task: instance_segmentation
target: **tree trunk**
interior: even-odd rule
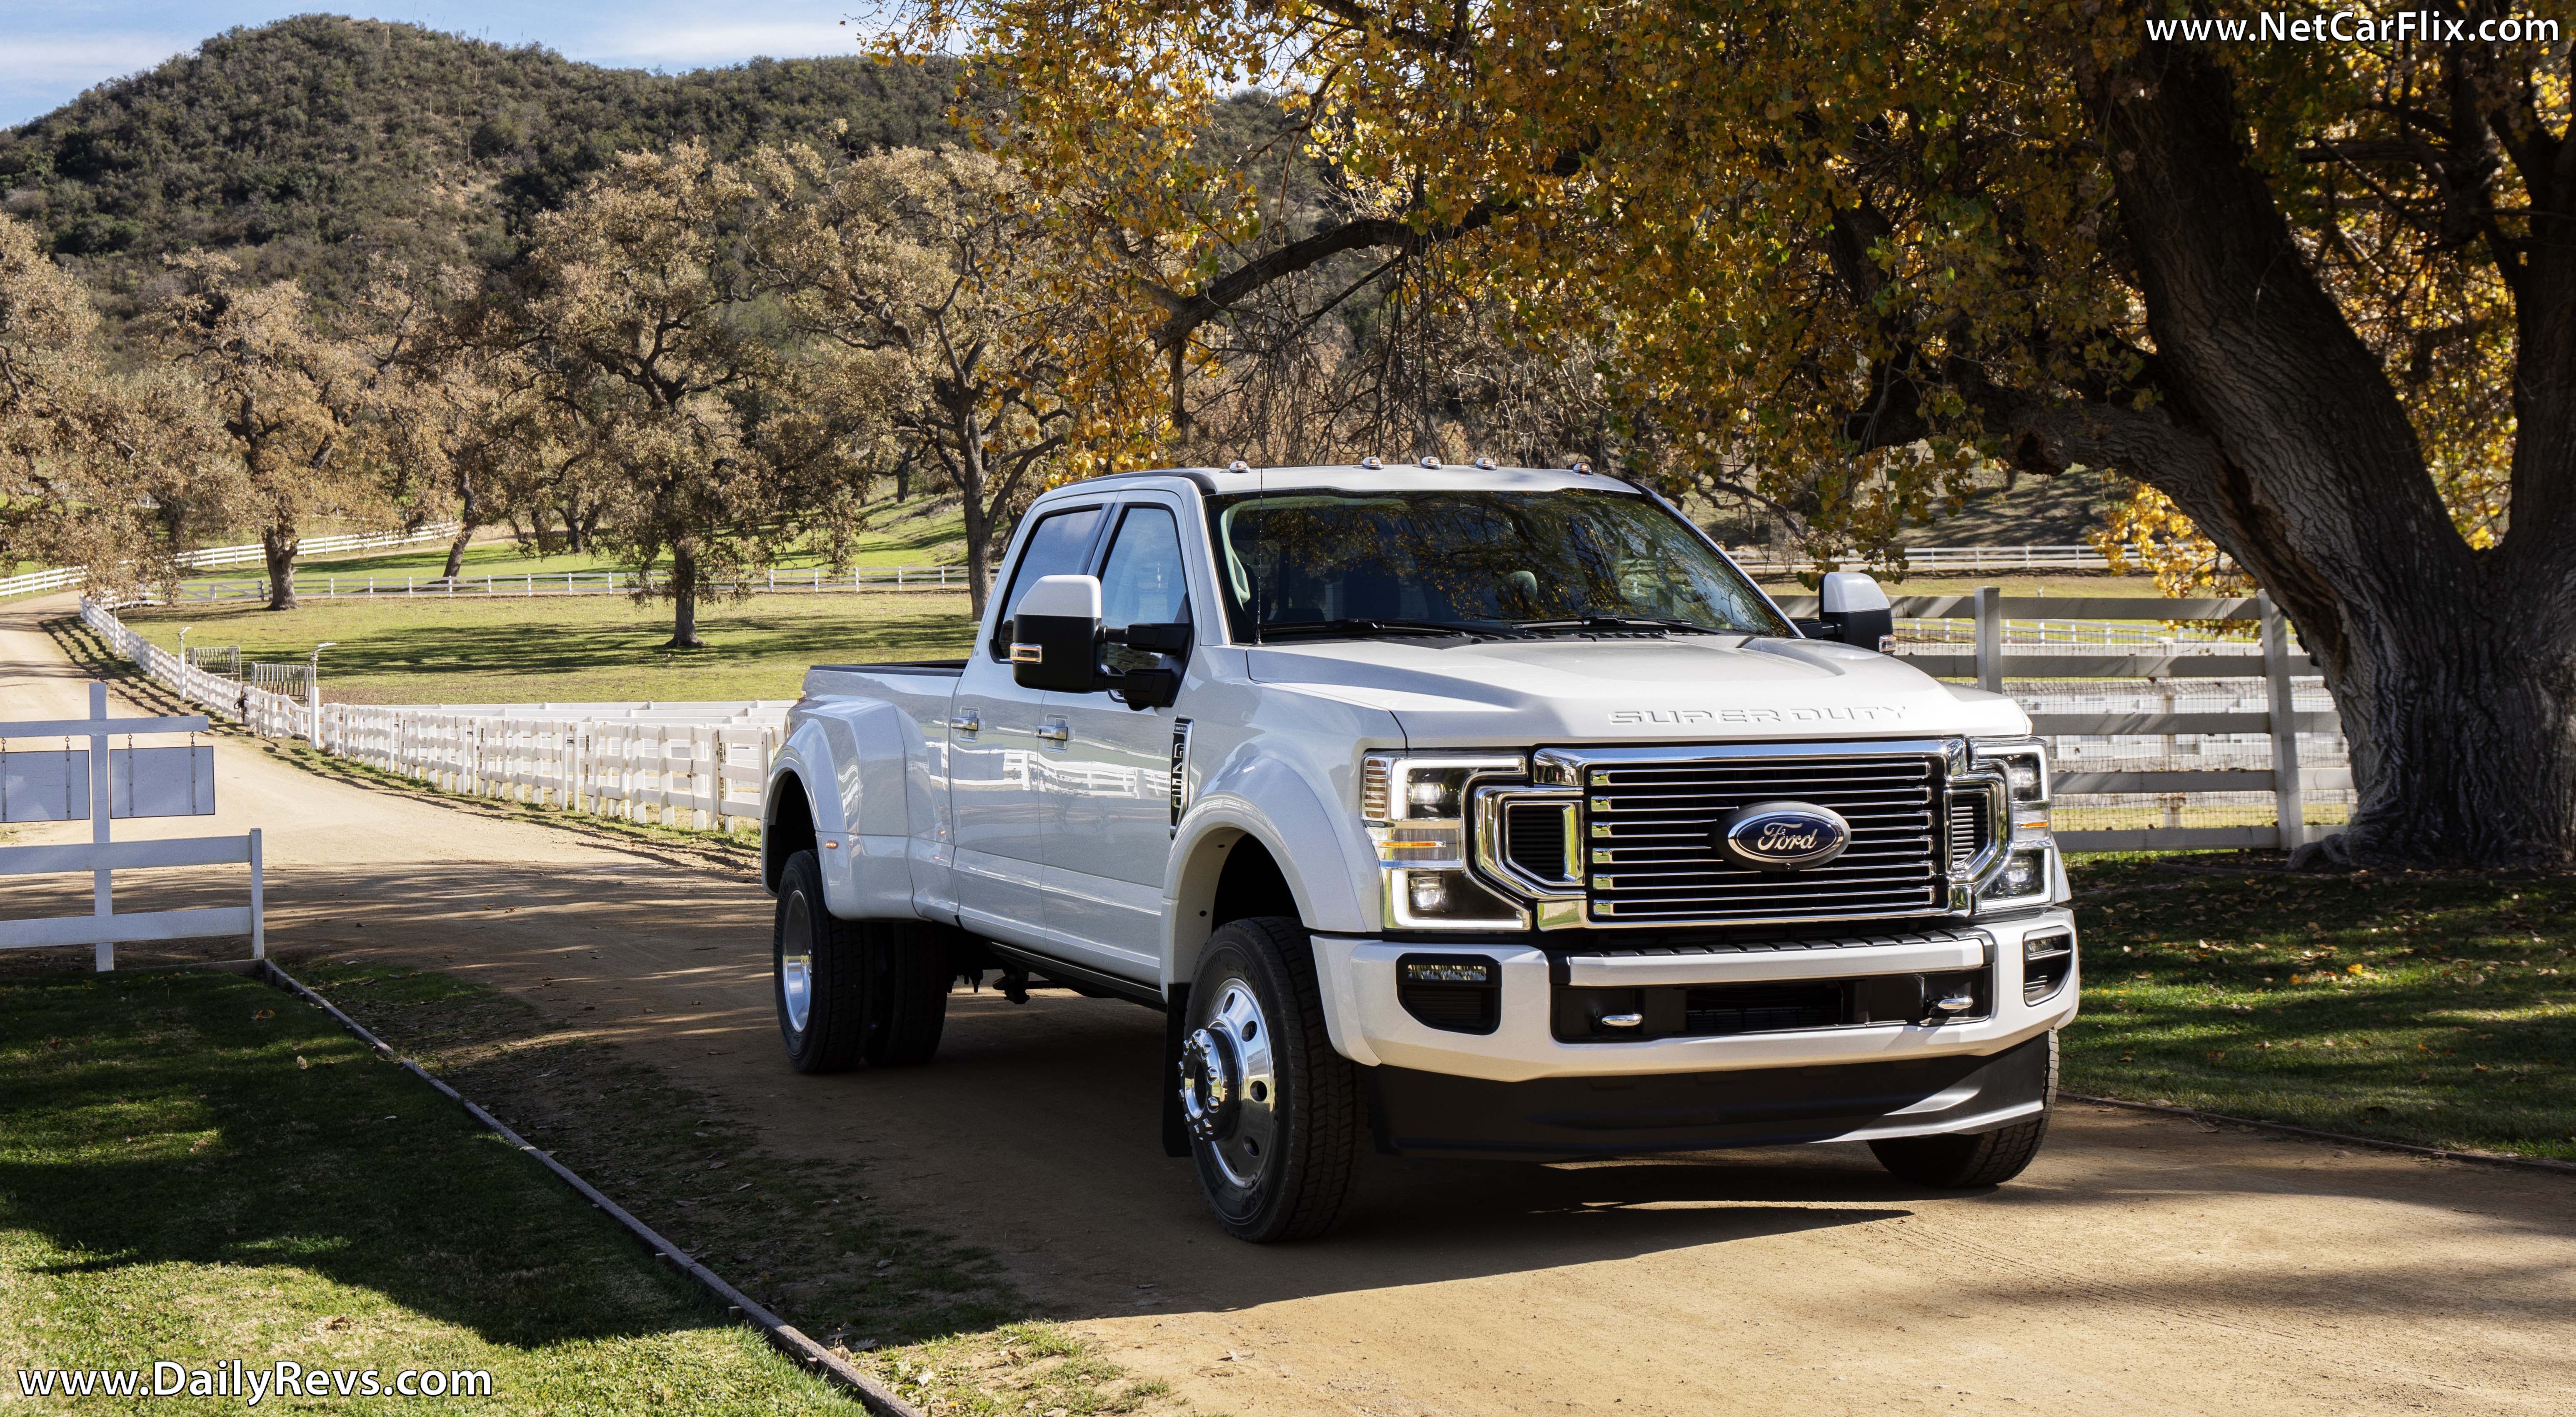
[[[2523,598],[2445,584],[2425,584],[2401,607],[2373,605],[2366,621],[2348,609],[2339,671],[2328,676],[2349,742],[2359,800],[2350,825],[2312,854],[2332,863],[2540,866],[2564,865],[2576,836],[2576,604],[2565,596]]]
[[[589,549],[582,534],[577,501],[568,498],[561,511],[564,525],[564,544],[567,554],[582,555]]]
[[[477,525],[477,509],[475,492],[470,479],[460,477],[458,483],[460,498],[459,531],[451,545],[442,577],[452,583],[460,574],[464,555]]]
[[[697,615],[698,569],[694,553],[685,547],[674,548],[670,582],[674,605],[674,634],[664,648],[691,649],[704,647],[697,633]]]
[[[291,525],[271,525],[263,531],[261,538],[265,565],[271,588],[269,610],[293,610],[298,603],[292,578],[301,538]]]
[[[898,503],[909,502],[911,495],[910,487],[913,462],[911,456],[908,452],[898,462],[893,474],[895,485],[895,498]]]

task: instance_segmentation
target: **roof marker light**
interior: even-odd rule
[[[1229,463],[1226,470],[1231,473],[1238,473],[1250,471],[1249,465],[1243,460],[1238,459]]]
[[[1366,470],[1380,470],[1383,465],[1381,459],[1374,455],[1363,457],[1358,466]]]
[[[1494,459],[1490,457],[1480,457],[1475,460],[1475,466],[1481,470],[1495,470],[1497,465]]]
[[[1427,469],[1438,469],[1443,465],[1436,455],[1426,455],[1420,459],[1420,466]]]

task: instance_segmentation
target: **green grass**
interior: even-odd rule
[[[324,695],[334,701],[369,703],[489,703],[793,699],[812,663],[960,656],[974,635],[964,593],[888,592],[856,595],[762,595],[747,600],[701,602],[698,627],[707,647],[686,652],[662,649],[671,632],[670,608],[659,602],[639,606],[624,596],[536,599],[486,598],[307,601],[297,610],[271,613],[254,602],[128,609],[119,617],[160,646],[176,648],[179,628],[192,625],[191,646],[241,644],[245,660],[303,660],[318,642],[337,641],[322,657]]]
[[[485,1370],[498,1399],[270,1399],[285,1410],[817,1413],[857,1410],[778,1355],[544,1172],[406,1073],[376,1059],[318,1012],[239,975],[193,972],[36,976],[0,989],[0,1368],[147,1369],[158,1359],[204,1370],[233,1360],[270,1369],[279,1359],[322,1368]],[[81,1400],[79,1410],[241,1411],[239,1396],[156,1401]]]
[[[2064,1033],[2066,1085],[2074,1091],[2179,1105],[2419,1144],[2576,1161],[2576,921],[2576,877],[2505,879],[2479,875],[2362,873],[2348,877],[2212,870],[2207,863],[2240,858],[2098,858],[2080,862],[2074,872],[2084,955],[2084,1016]]]

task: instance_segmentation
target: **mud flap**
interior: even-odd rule
[[[1158,1083],[1161,1100],[1161,1125],[1163,1150],[1168,1157],[1189,1158],[1192,1151],[1179,1095],[1178,1078],[1188,1015],[1189,985],[1179,984],[1171,987],[1166,1006],[1166,1040]]]

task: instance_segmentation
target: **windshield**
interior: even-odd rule
[[[1529,634],[1617,629],[1731,632],[1784,636],[1793,633],[1749,582],[1691,527],[1646,497],[1602,490],[1366,492],[1310,491],[1213,499],[1210,510],[1223,564],[1224,597],[1234,636],[1248,642],[1296,634],[1438,632]]]

